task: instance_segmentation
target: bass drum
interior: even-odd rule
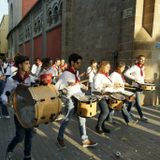
[[[17,117],[19,121],[24,128],[30,128],[36,126],[40,124],[47,123],[55,120],[59,114],[60,114],[62,109],[61,105],[62,103],[59,97],[59,95],[57,91],[53,85],[39,86],[34,87],[30,87],[23,85],[18,85],[13,94],[13,106]]]

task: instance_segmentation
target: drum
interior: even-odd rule
[[[55,120],[60,113],[61,113],[61,100],[59,99],[59,95],[57,91],[53,85],[39,86],[34,87],[30,87],[23,85],[18,85],[13,95],[13,105],[15,112],[16,115],[19,121],[24,128],[30,128],[34,126],[36,126],[43,123],[47,123]]]
[[[135,94],[133,92],[127,91],[123,91],[122,93],[125,97],[127,101],[132,102],[135,100]]]
[[[119,93],[114,93],[110,95],[109,98],[109,107],[112,109],[117,110],[121,110],[123,106],[124,102],[125,98],[126,100],[125,96]]]
[[[84,95],[86,96],[81,97],[79,101],[78,100],[77,112],[79,116],[87,118],[95,116],[97,112],[97,98],[94,96],[88,96]]]
[[[145,84],[140,84],[140,88],[144,91],[154,91],[156,88],[155,84],[147,83],[143,83]]]

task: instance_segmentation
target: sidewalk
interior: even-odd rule
[[[95,132],[95,128],[97,117],[92,118],[87,120],[87,129],[89,138],[97,142],[98,142],[98,147],[89,149],[81,147],[81,142],[80,140],[77,119],[74,117],[68,127],[65,138],[66,145],[66,149],[62,149],[57,146],[56,141],[57,134],[59,127],[59,123],[55,122],[45,125],[41,125],[37,130],[37,134],[34,134],[33,141],[33,147],[32,152],[34,160],[119,160],[117,159],[126,160],[160,160],[160,108],[152,107],[144,107],[143,110],[145,116],[149,118],[149,123],[145,123],[140,121],[134,126],[126,126],[122,118],[121,113],[116,112],[115,117],[116,124],[113,125],[108,123],[106,124],[111,130],[112,133],[100,136]],[[11,120],[4,119],[0,119],[0,160],[4,160],[5,152],[7,146],[9,142],[13,137],[15,133],[15,130],[13,120],[13,113],[11,113]],[[14,152],[15,154],[15,160],[23,160],[23,143],[17,146]],[[118,150],[121,154],[121,157],[116,157],[116,153]],[[134,109],[133,114],[137,113]],[[139,117],[136,115],[137,119]]]

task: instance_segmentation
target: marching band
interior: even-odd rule
[[[79,55],[73,52],[68,59],[68,67],[64,60],[56,59],[54,66],[51,58],[44,58],[41,62],[40,58],[35,58],[35,64],[30,68],[29,57],[18,55],[15,59],[16,74],[10,74],[8,77],[9,71],[4,75],[4,69],[2,66],[2,62],[0,62],[1,67],[0,74],[1,86],[1,101],[2,111],[1,118],[10,118],[8,110],[8,106],[11,105],[8,99],[13,99],[12,103],[15,111],[14,120],[16,130],[16,134],[9,144],[7,149],[6,160],[11,160],[13,151],[16,145],[24,139],[24,160],[31,160],[32,135],[34,126],[40,125],[40,124],[53,121],[62,113],[61,104],[65,107],[66,111],[64,118],[62,119],[57,137],[57,142],[60,147],[65,147],[64,137],[65,131],[74,113],[77,114],[79,125],[79,129],[82,147],[95,147],[98,143],[91,140],[87,134],[86,123],[87,118],[95,116],[97,112],[98,107],[100,111],[95,129],[98,134],[110,133],[111,132],[106,126],[105,122],[112,119],[115,111],[121,111],[126,124],[130,125],[136,123],[133,115],[131,112],[132,107],[135,106],[139,114],[141,120],[147,122],[148,119],[143,115],[141,103],[140,95],[146,86],[152,86],[145,90],[155,90],[154,84],[145,83],[145,75],[144,70],[145,56],[143,55],[138,56],[136,63],[130,68],[125,71],[125,63],[121,62],[118,62],[113,72],[110,75],[111,66],[110,62],[103,60],[98,64],[96,60],[91,60],[91,64],[87,69],[86,76],[88,80],[88,87],[81,83],[79,71],[84,59]],[[39,96],[37,90],[39,90],[42,85],[44,95]],[[25,85],[27,92],[24,93],[23,89],[17,87],[21,85]],[[30,128],[24,125],[28,120],[31,124]],[[128,84],[125,79],[126,78],[131,80],[133,84]],[[27,110],[29,111],[27,117],[24,122],[24,117]],[[22,98],[24,102],[26,98],[27,100],[22,107]],[[44,108],[49,111],[43,112]],[[27,99],[31,94],[32,98]],[[39,112],[39,117],[35,116]],[[8,65],[7,67],[12,67]]]

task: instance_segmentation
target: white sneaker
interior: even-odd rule
[[[8,116],[4,116],[2,117],[6,119],[10,119],[10,118],[9,114]]]

